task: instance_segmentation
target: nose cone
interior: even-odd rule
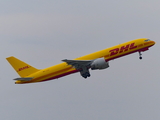
[[[152,41],[152,44],[155,45],[157,43],[154,41]]]

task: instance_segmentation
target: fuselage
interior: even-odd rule
[[[142,39],[138,39],[134,40],[121,44],[105,49],[94,53],[90,54],[74,59],[75,60],[93,60],[98,58],[102,58],[103,57],[107,62],[114,59],[127,55],[133,53],[138,52],[142,52],[147,50],[152,46],[156,43],[155,42],[146,38],[140,38]],[[70,65],[67,65],[64,61],[63,63],[44,69],[41,70],[26,77],[29,77],[34,78],[30,81],[17,81],[14,83],[18,84],[31,83],[37,82],[41,82],[56,79],[64,76],[67,75],[78,72],[78,70],[77,70]]]

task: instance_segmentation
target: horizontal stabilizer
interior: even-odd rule
[[[33,79],[32,77],[27,77],[25,78],[16,78],[13,80],[25,81],[29,81]]]

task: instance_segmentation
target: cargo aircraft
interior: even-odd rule
[[[139,38],[141,39],[137,39],[112,47],[106,49],[90,54],[77,58],[73,60],[64,59],[62,63],[56,65],[48,68],[42,69],[37,69],[26,63],[12,56],[5,59],[9,60],[8,61],[19,75],[20,77],[13,79],[16,80],[15,84],[22,84],[29,83],[42,82],[55,79],[74,73],[79,72],[82,77],[85,78],[90,77],[90,73],[89,70],[100,70],[105,69],[109,67],[109,61],[127,55],[137,52],[139,53],[139,58],[142,59],[142,54],[141,52],[147,51],[149,48],[155,44],[155,42],[149,39],[145,38]]]

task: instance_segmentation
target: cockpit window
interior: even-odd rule
[[[152,40],[148,39],[146,40],[144,41],[146,42],[150,41]]]

